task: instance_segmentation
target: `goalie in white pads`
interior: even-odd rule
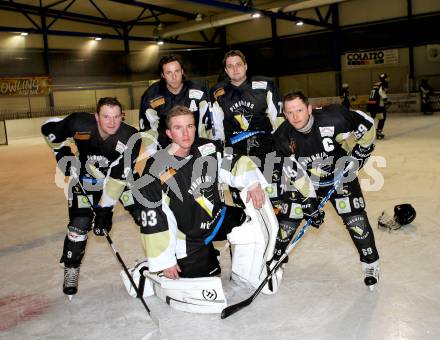
[[[173,142],[166,150],[158,151],[147,163],[139,183],[148,183],[134,193],[138,206],[137,211],[132,214],[140,228],[144,247],[148,261],[149,273],[147,277],[152,284],[155,293],[174,308],[191,312],[218,313],[226,306],[226,300],[224,296],[219,275],[221,271],[218,259],[218,252],[212,245],[212,240],[226,240],[226,235],[233,246],[233,278],[257,288],[267,274],[266,263],[272,259],[278,224],[268,199],[263,189],[269,184],[253,162],[246,156],[236,157],[232,155],[222,156],[222,149],[217,142],[195,137],[195,126],[193,113],[183,106],[176,106],[168,113],[166,134]],[[227,207],[223,204],[218,188],[220,183],[226,183],[243,191],[242,196],[246,205],[247,218],[242,210],[235,207]]]

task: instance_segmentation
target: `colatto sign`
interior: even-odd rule
[[[369,66],[389,64],[394,64],[398,63],[398,49],[392,49],[390,50],[383,50],[365,51],[346,53],[346,64],[348,67]]]

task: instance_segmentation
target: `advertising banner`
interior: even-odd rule
[[[0,78],[0,97],[21,96],[27,97],[30,96],[46,96],[49,94],[51,87],[51,78],[44,76],[37,76],[35,77],[27,77],[5,78]]]
[[[390,64],[397,64],[399,60],[398,55],[398,49],[390,49],[386,50],[380,50],[366,51],[354,52],[346,53],[345,57],[347,67],[374,66],[378,66]]]

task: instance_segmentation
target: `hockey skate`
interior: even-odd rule
[[[73,267],[75,266],[65,266],[64,269],[64,275],[63,292],[68,296],[69,300],[72,300],[73,294],[74,296],[77,292],[78,288],[78,280],[79,276],[80,268],[79,266]]]
[[[380,140],[384,139],[384,134],[381,132],[383,131],[378,129],[376,132],[376,139]]]
[[[362,262],[362,268],[364,275],[364,282],[370,290],[371,291],[373,291],[375,286],[378,282],[379,278],[379,262],[378,260],[374,262],[369,264]]]

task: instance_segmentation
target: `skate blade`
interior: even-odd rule
[[[72,301],[73,297],[73,295],[67,295],[67,296],[69,300],[69,302]]]
[[[368,286],[368,287],[371,292],[374,291],[375,287],[375,285],[372,285]]]

